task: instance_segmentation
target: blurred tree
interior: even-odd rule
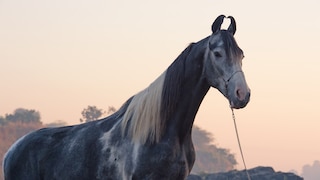
[[[113,106],[109,106],[108,108],[108,112],[106,113],[110,114],[114,113],[116,110],[117,109]]]
[[[96,120],[100,118],[105,112],[103,109],[99,109],[95,106],[88,106],[87,108],[83,109],[82,113],[81,111],[82,117],[81,119],[80,117],[80,122],[88,122]]]
[[[5,125],[7,122],[5,118],[1,116],[0,117],[0,126]]]
[[[235,166],[237,163],[233,154],[230,153],[228,149],[220,148],[213,144],[214,139],[212,136],[212,134],[206,131],[201,129],[195,125],[193,127],[192,133],[192,137],[196,155],[196,160],[192,170],[193,175],[194,174],[210,173],[221,172],[225,172],[231,170],[233,170]]]
[[[14,122],[31,123],[41,123],[40,118],[41,120],[40,113],[38,111],[34,110],[30,110],[22,108],[19,108],[15,110],[13,114],[6,114],[5,116],[5,120],[8,122]]]
[[[67,124],[68,123],[62,120],[56,120],[56,121],[46,124],[43,126],[50,127],[57,127],[66,126]]]
[[[319,180],[320,178],[320,161],[316,160],[315,160],[312,165],[306,164],[308,165],[304,165],[302,169],[302,173],[301,175],[304,179],[309,180]]]

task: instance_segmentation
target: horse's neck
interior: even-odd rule
[[[191,133],[192,128],[194,120],[195,117],[198,111],[200,105],[204,97],[208,91],[209,90],[209,86],[207,86],[201,82],[198,82],[193,89],[186,89],[181,99],[181,103],[182,104],[177,107],[177,117],[176,117],[172,120],[175,121],[176,126],[178,130],[180,139],[183,140],[187,135]]]
[[[183,88],[183,93],[181,97],[181,101],[177,107],[175,117],[171,119],[171,122],[174,123],[179,136],[180,140],[182,140],[189,134],[191,134],[192,127],[194,122],[194,119],[202,101],[207,92],[208,92],[209,88],[204,82],[204,81],[199,79],[199,81],[197,82],[190,83],[190,86],[185,86],[187,87]],[[192,87],[193,84],[193,89]]]
[[[176,100],[177,104],[173,110],[170,117],[168,117],[166,126],[169,127],[169,131],[172,133],[178,133],[177,135],[181,141],[185,141],[185,137],[192,138],[190,136],[195,116],[204,97],[208,91],[210,87],[205,80],[202,75],[204,50],[202,46],[204,44],[198,44],[194,44],[188,56],[184,61],[184,71],[179,72],[184,74],[180,76],[182,76],[181,83],[178,95]]]

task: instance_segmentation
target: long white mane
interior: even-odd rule
[[[128,136],[132,138],[133,141],[143,144],[149,139],[152,142],[158,142],[161,136],[163,127],[163,123],[161,123],[161,118],[160,114],[161,106],[161,102],[163,86],[164,81],[166,72],[161,75],[152,83],[145,89],[140,92],[134,96],[127,109],[124,115],[121,126],[122,126],[122,135],[124,135],[127,129]]]

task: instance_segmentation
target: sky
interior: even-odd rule
[[[70,124],[78,124],[82,109],[92,104],[106,111],[110,105],[118,108],[130,97],[146,87],[159,76],[190,43],[199,41],[211,34],[211,24],[219,14],[231,15],[236,19],[237,25],[236,40],[244,52],[243,70],[251,90],[251,100],[246,108],[235,111],[240,138],[248,168],[259,166],[272,166],[277,171],[287,171],[294,170],[301,172],[302,167],[320,159],[320,116],[319,112],[320,90],[320,76],[317,72],[320,65],[320,34],[320,1],[314,0],[295,1],[283,0],[256,1],[250,0],[237,1],[228,0],[224,1],[204,0],[199,1],[185,0],[171,1],[167,0],[157,1],[138,0],[134,1],[118,0],[54,0],[0,0],[0,115],[11,113],[18,108],[34,109],[40,111],[44,124],[59,120],[66,121]],[[216,144],[221,147],[230,149],[239,162],[238,169],[243,169],[242,163],[228,102],[216,89],[211,88],[200,108],[194,124],[213,134]],[[229,26],[227,19],[222,28]]]

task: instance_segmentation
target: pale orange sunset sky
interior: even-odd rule
[[[171,1],[167,0],[157,1],[138,0],[134,1],[110,0],[81,1],[77,0],[0,0],[0,116],[11,112],[20,107],[40,111],[43,122],[47,123],[58,120],[63,120],[71,124],[79,123],[81,110],[89,105],[94,105],[105,110],[112,105],[119,108],[125,100],[147,86],[170,65],[173,61],[190,42],[195,42],[211,34],[211,24],[219,14],[231,15],[235,17],[238,27],[235,37],[245,54],[243,69],[252,92],[251,101],[245,109],[235,111],[242,144],[248,167],[262,166],[272,166],[278,171],[301,170],[303,165],[310,164],[315,160],[320,160],[320,114],[319,110],[320,92],[320,77],[319,73],[320,59],[320,1],[316,0],[293,1],[289,0],[249,1],[208,1]],[[212,133],[217,144],[221,147],[230,149],[236,156],[239,163],[238,168],[243,169],[230,111],[227,100],[215,89],[211,89],[201,105],[195,124]]]

